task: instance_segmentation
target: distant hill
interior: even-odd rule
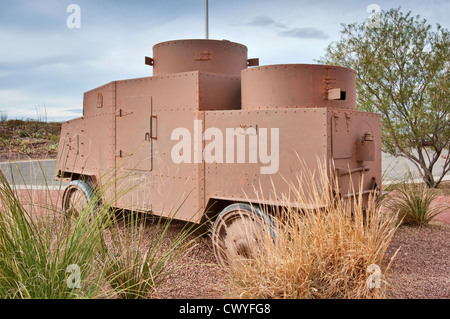
[[[16,119],[6,120],[0,120],[0,161],[10,161],[30,159],[47,159],[56,157],[58,147],[61,128],[61,122],[47,122],[32,120],[14,120]]]

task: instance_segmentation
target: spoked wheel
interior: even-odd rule
[[[93,195],[93,191],[89,184],[81,180],[73,180],[69,185],[64,192],[63,196],[62,201],[63,212],[66,218],[66,219],[77,218],[81,215],[82,211],[88,207],[89,203],[92,199]]]
[[[273,224],[270,216],[263,214],[259,208],[243,203],[236,203],[228,206],[220,213],[214,225],[212,233],[213,249],[217,262],[222,265],[228,265],[235,262],[245,262],[252,259],[264,245],[269,235],[273,238],[272,228]]]

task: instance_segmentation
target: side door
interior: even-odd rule
[[[116,205],[121,208],[143,211],[147,211],[151,210],[151,194],[150,190],[152,165],[152,142],[153,138],[152,133],[153,128],[152,117],[152,96],[126,96],[118,99],[116,104],[115,147],[115,151],[116,165],[115,170]]]

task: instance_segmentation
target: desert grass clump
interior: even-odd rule
[[[232,263],[226,269],[229,276],[228,290],[231,296],[242,298],[380,298],[385,297],[383,280],[386,268],[382,261],[396,228],[395,220],[392,215],[380,213],[373,199],[369,200],[367,207],[363,207],[362,196],[355,194],[354,198],[342,199],[337,196],[338,184],[334,181],[330,182],[326,169],[320,169],[319,173],[308,171],[305,164],[301,174],[293,181],[286,181],[289,185],[289,194],[279,195],[277,208],[264,207],[265,214],[272,214],[272,219],[278,221],[273,223],[271,235],[264,236],[264,249],[259,249],[259,253],[251,259],[238,263]],[[381,270],[374,275],[372,269]]]
[[[90,218],[88,208],[75,223],[67,223],[57,211],[47,207],[42,214],[33,214],[33,210],[27,211],[24,207],[16,189],[10,186],[4,175],[0,172],[0,298],[48,299],[89,298],[96,296],[101,276],[95,268],[97,257],[101,249],[102,226],[96,220],[86,221]]]
[[[134,212],[123,212],[123,215],[113,219],[111,225],[108,229],[104,246],[104,267],[107,280],[118,297],[122,299],[139,299],[151,297],[158,286],[162,284],[174,270],[178,267],[176,261],[190,251],[194,246],[194,239],[190,238],[194,231],[193,225],[187,223],[173,238],[169,238],[168,232],[173,222],[171,218],[159,218],[144,216]]]
[[[140,299],[152,297],[158,287],[179,267],[177,261],[190,251],[194,246],[195,239],[192,235],[197,231],[196,224],[186,222],[182,228],[175,232],[173,226],[177,213],[184,204],[186,199],[180,198],[180,203],[165,217],[158,217],[131,210],[116,210],[108,216],[108,226],[105,230],[102,242],[102,267],[104,271],[105,280],[111,288],[109,294],[112,298],[129,299]],[[132,170],[124,175],[118,177],[114,174],[109,174],[114,177],[102,187],[106,188],[102,193],[106,193],[107,188],[113,187],[115,183],[121,185],[120,190],[113,198],[104,197],[103,202],[111,207],[118,198],[132,194],[137,185],[132,177]],[[129,196],[131,203],[139,202],[139,197]]]
[[[398,215],[398,222],[403,225],[414,226],[419,226],[428,225],[433,218],[442,212],[443,207],[432,205],[432,203],[439,195],[439,191],[436,189],[429,188],[422,182],[415,182],[411,172],[406,180],[394,184],[389,187],[390,191],[389,195],[384,198],[384,203],[387,209]]]
[[[93,195],[82,210],[76,214],[62,214],[57,204],[51,202],[51,196],[43,203],[33,202],[33,191],[28,192],[28,198],[25,202],[23,194],[9,184],[5,176],[0,171],[0,298],[41,299],[108,298],[141,298],[150,297],[156,288],[178,267],[177,260],[191,249],[195,239],[191,236],[197,230],[193,224],[186,223],[176,236],[167,236],[172,223],[172,218],[160,218],[152,225],[147,225],[148,219],[132,211],[120,217],[112,208],[114,202],[134,189],[125,187],[113,196],[110,189],[119,180],[113,173],[107,172],[99,185],[93,189]],[[19,172],[19,179],[23,180],[23,175]]]

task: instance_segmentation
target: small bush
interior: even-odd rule
[[[404,225],[417,226],[426,225],[443,210],[438,206],[432,206],[432,202],[439,194],[439,190],[429,188],[423,183],[414,182],[411,175],[406,181],[392,185],[390,194],[385,198],[386,207],[393,212],[398,214],[399,221],[398,222]]]
[[[61,131],[62,123],[60,122],[51,122],[46,124],[48,124],[48,133],[50,134],[59,136]]]
[[[96,296],[101,277],[98,271],[94,266],[101,248],[101,241],[102,231],[97,222],[87,223],[88,211],[75,223],[66,223],[51,205],[43,209],[45,213],[35,214],[33,210],[27,211],[22,204],[18,194],[14,189],[10,187],[4,175],[0,172],[0,298],[41,299],[48,299],[87,298]]]
[[[0,299],[35,299],[110,298],[138,298],[149,297],[174,269],[176,260],[190,249],[193,239],[188,238],[193,232],[192,226],[184,227],[175,239],[167,240],[166,235],[171,223],[170,219],[160,220],[153,234],[145,231],[145,224],[132,213],[128,219],[118,220],[111,210],[111,206],[117,199],[104,196],[107,188],[115,184],[114,180],[105,183],[101,189],[96,189],[92,199],[77,218],[65,218],[58,209],[56,203],[49,203],[42,207],[32,204],[26,210],[17,191],[10,185],[0,170]],[[124,190],[117,196],[123,196],[128,190]]]
[[[17,129],[24,126],[25,122],[26,121],[20,120],[11,119],[11,120],[6,121],[6,127],[9,129]]]

